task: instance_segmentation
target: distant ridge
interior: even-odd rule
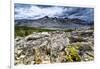
[[[75,18],[71,19],[67,18],[59,18],[55,17],[53,18],[46,16],[45,17],[38,19],[32,20],[34,19],[19,19],[15,20],[15,25],[20,26],[26,26],[31,27],[44,28],[59,28],[63,29],[67,28],[77,28],[79,27],[92,25],[95,23],[91,22],[89,23],[83,20]],[[72,26],[73,27],[71,27],[71,26]]]

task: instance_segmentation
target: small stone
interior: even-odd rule
[[[24,58],[25,56],[26,55],[21,55],[20,58]]]

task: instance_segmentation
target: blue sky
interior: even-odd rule
[[[69,7],[65,6],[67,7],[63,6],[55,6],[41,5],[26,4],[20,4],[16,3],[15,6],[15,19],[38,19],[46,16],[51,17],[66,18],[64,17],[72,18],[76,18],[84,20],[89,22],[94,21],[94,9],[93,8],[89,8],[75,7]]]

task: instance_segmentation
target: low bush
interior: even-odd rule
[[[66,49],[66,60],[69,62],[81,61],[81,58],[79,54],[78,55],[78,50],[76,46],[76,48],[73,46],[68,46]]]

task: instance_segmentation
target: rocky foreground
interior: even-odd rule
[[[94,39],[93,39],[94,37],[93,30],[89,29],[87,30],[78,30],[70,32],[59,31],[45,32],[34,32],[31,34],[27,36],[23,37],[16,37],[15,40],[15,50],[14,48],[15,57],[14,55],[15,61],[15,65],[22,64],[26,65],[33,64],[41,64],[56,63],[60,63],[73,62],[88,61],[92,61],[94,58]]]

